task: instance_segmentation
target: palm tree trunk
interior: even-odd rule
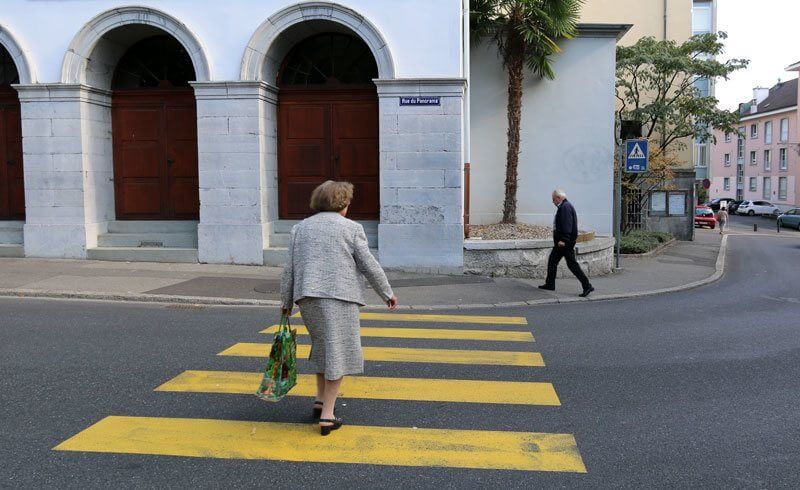
[[[503,208],[503,223],[516,223],[517,194],[518,178],[518,167],[520,148],[520,131],[522,103],[522,85],[524,77],[524,42],[513,29],[513,34],[509,34],[507,49],[505,60],[508,74],[508,91],[507,114],[508,119],[506,176],[505,185],[505,196]]]

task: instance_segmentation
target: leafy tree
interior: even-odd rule
[[[502,223],[516,223],[516,217],[518,170],[523,84],[526,66],[536,75],[551,79],[555,77],[552,65],[553,56],[560,51],[558,40],[574,37],[583,0],[472,0],[471,5],[471,28],[473,41],[479,42],[488,39],[496,45],[508,75],[508,91],[507,114],[508,119],[505,194]]]
[[[694,82],[699,79],[706,79],[711,83],[719,79],[728,79],[730,74],[747,66],[749,60],[733,59],[723,62],[715,60],[724,50],[725,32],[697,35],[680,44],[670,40],[658,41],[651,37],[642,38],[632,46],[617,47],[617,71],[616,94],[618,103],[617,121],[631,121],[641,125],[643,137],[651,140],[651,166],[648,172],[640,174],[623,174],[623,187],[629,191],[622,194],[625,201],[635,200],[634,206],[640,208],[649,191],[666,185],[673,175],[673,170],[683,164],[676,156],[676,152],[687,147],[687,141],[695,140],[716,143],[713,131],[718,129],[724,133],[738,133],[739,112],[719,109],[717,98],[702,94]],[[626,215],[627,202],[623,202],[623,223],[628,230]]]

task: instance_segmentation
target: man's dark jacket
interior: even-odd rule
[[[578,237],[577,213],[571,203],[565,199],[558,208],[555,218],[555,228],[553,233],[554,245],[563,240],[567,246],[574,246]]]

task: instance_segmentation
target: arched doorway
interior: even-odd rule
[[[19,82],[19,75],[13,59],[4,46],[0,45],[0,220],[25,220],[25,209],[21,123],[20,104],[17,92],[11,85]]]
[[[278,75],[278,153],[279,217],[283,219],[301,219],[312,213],[308,206],[311,193],[316,186],[328,179],[349,181],[355,185],[355,197],[348,214],[351,218],[369,220],[379,218],[379,135],[377,90],[372,80],[378,77],[378,68],[369,46],[358,37],[346,33],[330,32],[308,37],[295,45],[284,59]]]
[[[115,68],[112,84],[112,115],[115,205],[117,220],[196,220],[199,216],[196,103],[193,91],[188,82],[195,80],[195,71],[190,57],[185,48],[170,35],[156,35],[144,39],[132,45],[120,59]]]

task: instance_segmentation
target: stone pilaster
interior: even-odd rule
[[[105,231],[108,221],[114,219],[113,162],[111,131],[111,97],[109,92],[82,85],[53,84],[15,85],[20,95],[25,169],[26,222],[24,229],[25,255],[37,257],[86,258],[86,249],[96,246],[98,234]]]
[[[379,228],[379,249],[382,265],[389,267],[453,268],[463,266],[463,104],[465,79],[400,79],[375,81],[378,88],[380,110],[380,172],[381,214]],[[440,104],[429,106],[400,106],[400,97],[428,96],[440,98]]]
[[[210,263],[262,264],[264,249],[268,242],[269,202],[276,183],[270,176],[276,172],[277,162],[275,139],[276,90],[262,82],[245,81],[241,82],[202,82],[192,83],[197,101],[200,220],[198,227],[198,252],[200,261]]]

